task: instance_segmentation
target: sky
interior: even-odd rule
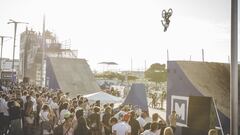
[[[71,48],[78,50],[78,58],[85,58],[88,62],[92,70],[104,71],[108,69],[119,70],[131,70],[131,59],[133,70],[144,70],[146,61],[147,68],[153,63],[166,63],[167,59],[167,49],[169,53],[170,60],[187,60],[198,61],[202,61],[202,48],[205,52],[205,60],[211,62],[227,62],[230,55],[230,1],[228,0],[141,0],[20,0],[0,0],[0,35],[13,36],[13,24],[7,24],[9,19],[13,19],[17,21],[23,21],[29,23],[27,27],[36,31],[42,31],[43,13],[46,17],[46,29],[55,32],[59,42],[71,39]],[[167,32],[163,32],[163,27],[161,23],[162,18],[161,13],[164,9],[168,10],[169,8],[173,8],[173,14],[170,18],[171,22]],[[3,57],[12,58],[12,52],[13,40],[5,40],[3,52]],[[16,54],[16,58],[19,58],[20,33],[24,31],[26,27],[24,24],[19,24],[17,31]],[[107,67],[97,64],[103,61],[114,61],[119,65]]]

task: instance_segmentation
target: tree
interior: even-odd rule
[[[146,79],[148,79],[148,80],[156,83],[156,84],[158,83],[167,81],[167,72],[165,64],[163,64],[155,63],[151,65],[149,69],[146,70],[144,74]]]
[[[128,81],[134,81],[138,79],[138,77],[132,75],[128,75],[127,78]]]
[[[117,73],[116,76],[116,78],[122,82],[125,80],[125,76],[119,73]]]
[[[122,83],[126,78],[124,77],[127,77],[127,80],[130,81],[135,81],[135,80],[139,78],[137,77],[132,75],[128,75],[126,76],[123,74],[115,72],[106,71],[102,73],[100,73],[95,75],[96,78],[102,78],[111,80],[114,79],[120,80]]]

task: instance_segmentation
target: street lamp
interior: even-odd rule
[[[3,46],[3,42],[4,38],[12,38],[8,36],[0,36],[1,40],[1,50],[0,63],[0,71],[2,71],[2,56]]]
[[[230,134],[233,135],[238,135],[238,95],[238,0],[231,0],[231,56],[230,75]]]
[[[13,49],[13,58],[12,62],[13,60],[12,65],[12,82],[14,82],[14,73],[13,75],[14,69],[14,64],[15,54],[15,50],[16,44],[15,46],[16,39],[17,25],[17,24],[21,24],[19,23],[24,24],[29,24],[26,22],[18,22],[11,19],[8,20],[10,21],[6,24],[12,24],[13,22],[14,26],[14,34]]]

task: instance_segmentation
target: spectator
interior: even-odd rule
[[[100,103],[101,104],[99,99],[98,101],[97,99],[95,106],[96,106],[100,107]]]
[[[139,117],[138,116],[137,121],[139,122],[142,132],[144,129],[144,127],[146,123],[146,120],[145,120],[147,117],[147,112],[145,111],[143,111]]]
[[[59,110],[58,99],[56,95],[54,98],[53,96],[53,99],[50,104],[50,106],[52,109],[56,117],[55,118],[54,122],[56,125],[59,119]]]
[[[159,135],[159,126],[158,128],[159,123],[155,122],[152,122],[150,126],[150,129],[144,131],[141,135]]]
[[[66,112],[64,115],[65,123],[64,121],[63,128],[63,135],[74,135],[73,122],[72,123],[73,119],[73,115],[69,112]]]
[[[155,122],[158,123],[158,129],[160,130],[158,130],[160,133],[160,135],[163,135],[163,132],[167,124],[166,123],[164,119],[162,118],[156,113],[155,112],[152,116],[152,122],[147,123],[144,127],[144,130],[147,130],[151,128],[151,126],[150,128],[151,124]],[[160,118],[160,122],[158,119]]]
[[[23,133],[22,130],[23,125],[22,127],[21,114],[21,109],[20,104],[13,99],[13,101],[12,99],[9,103],[8,101],[9,115],[9,119],[11,124],[10,133],[8,134],[13,135],[18,135],[16,134],[21,135]]]
[[[218,131],[215,129],[210,129],[208,133],[208,135],[218,135]]]
[[[34,118],[33,105],[33,101],[32,103],[31,98],[28,94],[28,96],[26,96],[26,103],[24,105],[24,130],[25,128],[24,134],[29,135],[31,134],[33,130]]]
[[[141,129],[139,122],[136,120],[136,116],[135,111],[131,111],[131,115],[130,119],[129,124],[131,127],[131,135],[137,135],[142,132]]]
[[[102,123],[104,128],[105,135],[110,135],[111,133],[111,127],[109,122],[112,114],[111,115],[112,110],[111,107],[107,106],[105,109],[105,112],[102,119]]]
[[[1,93],[0,100],[0,121],[1,119],[0,125],[0,129],[2,134],[6,134],[7,131],[9,126],[9,116],[7,102],[5,99],[7,96],[7,95]]]
[[[176,113],[176,111],[172,111],[171,115],[170,113],[168,120],[169,118],[170,125],[173,130],[174,134],[176,129],[176,125],[177,117],[178,117]]]
[[[63,102],[61,113],[60,111],[59,123],[64,123],[65,119],[64,120],[64,116],[66,113],[70,113],[70,111],[68,109],[68,105],[69,105],[66,101],[64,104]]]
[[[77,109],[78,105],[78,104],[77,100],[73,100],[72,105],[72,106],[74,109],[75,111]]]
[[[129,106],[128,105],[124,105],[126,106],[123,106],[123,108],[113,116],[119,120],[122,120],[122,117],[126,114],[127,114],[129,110]]]
[[[168,127],[164,129],[164,135],[174,135],[173,131],[171,127]]]
[[[90,133],[90,129],[87,125],[86,119],[83,117],[84,113],[84,110],[82,109],[80,109],[76,111],[77,125],[74,131],[74,135],[90,135],[91,131]]]
[[[52,126],[54,114],[50,109],[48,105],[43,105],[42,110],[41,110],[39,115],[40,119],[40,121],[42,129],[42,134],[45,135],[49,135],[53,134],[53,126]]]
[[[117,122],[117,119],[113,117],[111,120],[112,126],[112,135],[131,135],[131,128],[127,123],[127,122],[129,118],[130,117],[126,114],[125,116],[124,114],[123,120],[119,122]]]
[[[25,90],[23,93],[22,97],[21,97],[23,101],[24,104],[27,102],[26,99],[28,92]]]
[[[90,126],[91,131],[92,135],[98,135],[101,133],[101,129],[100,125],[101,127],[100,123],[101,125],[100,120],[100,107],[96,106],[95,106],[93,110],[94,110],[94,113],[89,116]]]

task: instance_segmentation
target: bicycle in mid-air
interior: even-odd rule
[[[163,20],[161,20],[162,24],[164,27],[164,32],[166,32],[169,26],[170,22],[170,17],[172,16],[173,12],[173,11],[170,7],[170,9],[167,10],[169,11],[163,10],[162,12],[162,16]]]

